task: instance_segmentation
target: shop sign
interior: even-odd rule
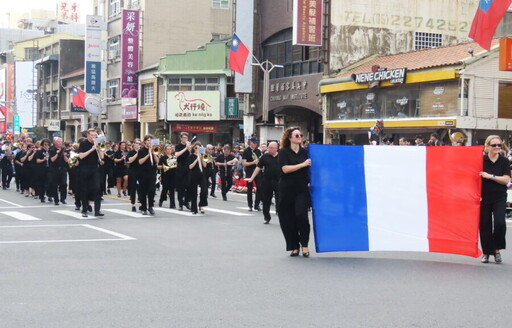
[[[501,40],[500,38],[499,57],[499,69],[505,71],[512,71],[512,38],[502,38]]]
[[[294,92],[289,94],[275,95],[270,95],[270,102],[293,100],[299,100],[308,99],[308,92],[299,92],[307,90],[308,83],[305,79],[301,81],[294,81],[271,83],[270,86],[270,93],[289,92]]]
[[[138,110],[136,102],[136,98],[122,98],[121,100],[122,114],[122,119],[137,119],[138,117]]]
[[[226,97],[225,100],[225,115],[228,116],[238,116],[239,111],[239,107],[238,98],[234,97]]]
[[[48,131],[60,131],[60,120],[47,120],[47,123]]]
[[[386,69],[380,69],[373,72],[362,73],[356,74],[352,74],[351,79],[356,83],[370,83],[384,81],[390,81],[390,83],[404,83],[405,81],[407,68],[399,68],[397,69],[388,70]]]
[[[122,10],[122,17],[121,54],[121,98],[137,98],[138,76],[136,72],[139,68],[139,56],[140,12],[136,10]]]
[[[217,123],[172,123],[171,127],[173,132],[174,131],[191,132],[196,132],[215,133],[218,131],[218,127]]]
[[[167,113],[167,120],[172,121],[216,121],[220,120],[220,91],[182,91],[178,92],[168,92]]]
[[[322,46],[322,28],[323,6],[323,0],[294,0],[293,7],[293,45],[318,46]]]

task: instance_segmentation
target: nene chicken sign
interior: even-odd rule
[[[404,83],[405,81],[407,68],[400,68],[396,69],[388,70],[384,68],[372,68],[372,72],[355,74],[351,76],[352,80],[357,83],[371,83],[390,80],[389,81],[394,84],[399,83]]]

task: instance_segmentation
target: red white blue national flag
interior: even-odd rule
[[[232,41],[229,53],[229,65],[230,69],[243,75],[244,74],[244,70],[249,52],[248,48],[245,45],[238,37],[235,33],[233,36]]]
[[[489,51],[494,34],[498,25],[506,13],[512,2],[512,0],[480,0],[478,9],[477,10],[468,36],[477,42],[480,46]]]
[[[82,90],[76,86],[72,86],[71,90],[72,100],[72,105],[83,108],[85,108],[85,99],[86,93]]]

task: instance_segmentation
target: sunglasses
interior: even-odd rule
[[[302,138],[303,136],[303,134],[297,134],[292,137],[298,138]]]
[[[501,148],[501,144],[490,144],[489,146],[493,148],[498,148],[496,147]]]

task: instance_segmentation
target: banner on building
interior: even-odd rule
[[[137,98],[121,98],[122,115],[122,119],[126,120],[129,119],[137,119],[138,117]]]
[[[7,71],[6,68],[0,68],[0,105],[5,105],[7,91],[6,76]]]
[[[234,97],[226,97],[225,100],[225,115],[228,116],[233,117],[237,117],[239,113],[239,105],[238,98]]]
[[[85,49],[85,92],[93,94],[99,94],[101,90],[101,33],[104,24],[101,16],[87,15]]]
[[[236,1],[236,34],[243,41],[249,52],[249,56],[247,57],[245,66],[246,68],[243,75],[235,72],[235,93],[253,93],[253,69],[251,65],[253,49],[254,21],[254,1]]]
[[[59,131],[60,131],[60,120],[58,120],[50,119],[46,121],[47,125],[48,132],[49,131],[54,131],[52,132]]]
[[[17,112],[20,117],[20,125],[24,128],[30,128],[34,126],[35,123],[36,107],[35,97],[37,92],[37,74],[32,61],[21,61],[15,63],[16,98],[16,108]]]
[[[323,7],[323,0],[294,0],[293,11],[293,39],[292,41],[293,45],[316,46],[322,46],[322,29]]]
[[[167,113],[167,121],[216,121],[220,120],[220,91],[191,91],[185,92],[181,91],[179,92],[168,92]]]
[[[13,120],[13,125],[14,135],[20,135],[21,131],[19,117],[19,115],[14,115]]]
[[[7,132],[7,124],[6,120],[7,114],[7,107],[1,104],[0,105],[0,133],[4,133]]]
[[[136,72],[139,68],[139,44],[140,22],[140,12],[135,10],[122,10],[122,23],[121,46],[121,65],[122,69],[121,74],[121,98],[137,98],[138,94],[138,77]]]
[[[172,123],[171,127],[172,131],[187,132],[197,132],[212,133],[216,133],[218,130],[218,124],[216,123]]]
[[[80,1],[60,1],[58,4],[57,11],[58,21],[65,23],[76,23],[74,24],[80,23]]]

